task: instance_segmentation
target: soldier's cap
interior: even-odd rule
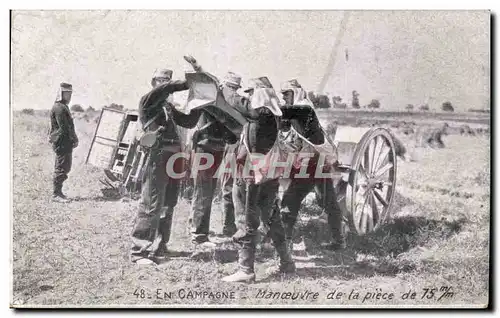
[[[287,91],[293,91],[294,89],[298,89],[303,87],[298,83],[297,79],[292,79],[287,81],[286,81],[281,84],[281,92],[283,93]]]
[[[170,78],[171,80],[173,73],[173,71],[169,69],[163,68],[158,68],[160,69],[156,69],[152,77],[153,79],[158,78]]]
[[[72,91],[72,85],[68,83],[63,82],[61,83],[60,84],[60,88],[62,92],[65,91],[73,92]]]
[[[171,79],[173,74],[173,71],[169,69],[163,68],[159,68],[154,71],[151,81],[151,86],[154,86],[154,82],[156,78],[167,78]]]
[[[229,71],[225,76],[223,80],[223,84],[229,84],[236,87],[241,88],[241,83],[242,77],[239,75],[233,72]]]
[[[272,84],[271,83],[268,78],[264,76],[264,77],[253,78],[249,80],[249,84],[247,88],[243,91],[247,93],[252,90],[258,88],[273,88]]]

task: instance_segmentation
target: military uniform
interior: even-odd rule
[[[295,266],[287,247],[283,228],[277,207],[278,192],[279,184],[278,180],[269,180],[259,184],[241,177],[237,176],[233,189],[233,199],[238,230],[233,237],[233,241],[240,245],[238,261],[239,269],[235,274],[223,278],[224,281],[233,282],[247,282],[255,279],[255,271],[254,267],[256,247],[258,238],[257,232],[261,221],[265,220],[270,230],[269,234],[280,258],[279,273],[295,272]],[[253,107],[248,99],[242,98],[238,107],[249,121],[244,128],[240,142],[238,143],[237,160],[239,167],[243,165],[249,152],[265,154],[269,152],[273,146],[276,139],[277,127],[276,115],[267,107]],[[272,88],[268,80],[260,78],[252,81],[251,89]]]
[[[194,243],[203,243],[208,241],[212,203],[214,197],[218,179],[214,176],[227,154],[234,149],[234,145],[238,139],[229,130],[208,112],[203,112],[200,117],[196,132],[193,136],[193,142],[195,153],[207,153],[212,155],[214,159],[214,165],[209,169],[199,171],[194,179],[194,189],[191,220],[192,224],[192,238]],[[225,175],[222,180],[223,209],[224,219],[224,223],[222,233],[227,236],[232,236],[236,231],[234,208],[232,197],[233,179],[231,175]],[[225,77],[221,87],[222,95],[227,103],[234,107],[241,97],[235,91],[240,87],[241,77],[232,72],[228,72]],[[229,89],[229,86],[234,86],[234,90]]]
[[[334,182],[332,178],[315,178],[315,174],[318,163],[319,155],[316,153],[314,157],[310,159],[307,171],[309,178],[295,178],[294,175],[299,173],[299,169],[293,168],[291,174],[291,181],[288,187],[284,192],[281,203],[281,214],[285,228],[286,238],[290,246],[294,228],[297,218],[301,203],[305,196],[315,188],[321,199],[321,205],[328,216],[328,221],[332,236],[332,240],[330,247],[336,249],[345,245],[342,224],[342,212],[336,198],[334,186]],[[294,91],[294,100],[293,105],[287,104],[281,108],[283,115],[281,119],[280,126],[280,130],[289,130],[291,127],[311,143],[317,145],[325,143],[325,137],[320,126],[317,116],[305,97],[305,92],[296,80],[292,80],[285,83],[282,87],[282,92],[290,91]],[[324,172],[328,172],[326,167],[321,167]]]
[[[191,230],[193,243],[203,243],[208,241],[212,203],[216,188],[218,179],[214,177],[218,169],[224,158],[226,143],[236,143],[236,137],[223,125],[219,122],[209,113],[205,111],[201,111],[196,130],[193,136],[193,148],[195,153],[200,154],[205,153],[211,155],[214,159],[214,164],[207,169],[197,171],[196,175],[193,180],[194,182],[194,187],[192,207],[192,218]]]
[[[69,102],[62,99],[62,92],[72,92],[72,85],[65,83],[61,83],[58,96],[50,112],[50,122],[51,124],[49,140],[56,155],[55,160],[53,183],[53,198],[58,200],[65,201],[66,198],[62,191],[63,183],[68,178],[68,174],[71,170],[72,164],[72,155],[73,149],[78,143],[78,139],[75,130],[73,119],[69,108],[66,103]]]
[[[141,98],[139,106],[140,119],[144,132],[155,132],[162,126],[163,130],[158,133],[157,144],[149,150],[147,164],[144,168],[141,193],[138,212],[132,232],[131,260],[136,261],[143,259],[154,261],[166,251],[166,245],[170,239],[173,211],[177,203],[180,179],[171,178],[166,170],[166,165],[170,157],[182,149],[179,135],[176,128],[176,124],[186,127],[194,126],[200,114],[196,112],[186,115],[169,107],[170,113],[166,117],[163,107],[167,106],[167,99],[170,94],[188,89],[188,83],[184,80],[178,81],[171,81],[157,86]],[[179,174],[182,165],[180,159],[175,161],[174,168],[175,172]],[[169,70],[159,70],[160,75],[170,78],[173,72]]]
[[[234,179],[232,175],[228,173],[222,181],[222,188],[223,210],[224,221],[222,234],[231,237],[237,230],[235,222],[234,203],[233,204],[232,193]],[[241,76],[238,75],[232,72],[228,72],[224,80],[224,84],[222,88],[222,94],[227,103],[233,107],[236,107],[243,97],[236,92],[237,89],[241,88]],[[231,153],[234,153],[236,149],[237,144],[226,144],[225,153],[224,157]],[[230,90],[227,86],[233,86],[235,90]]]

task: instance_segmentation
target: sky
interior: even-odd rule
[[[352,90],[357,90],[361,104],[368,104],[371,99],[380,99],[382,109],[403,110],[408,103],[418,106],[426,102],[437,110],[444,101],[451,101],[457,111],[465,111],[470,108],[489,108],[490,84],[490,14],[486,11],[351,11],[348,16],[344,35],[340,40],[333,69],[327,68],[342,20],[347,15],[342,11],[113,11],[14,11],[12,17],[11,60],[12,73],[11,84],[12,108],[48,109],[52,106],[60,82],[70,82],[74,89],[72,103],[98,108],[111,103],[123,104],[126,108],[135,109],[141,96],[150,89],[151,75],[156,68],[163,67],[174,69],[174,78],[182,79],[190,67],[183,59],[183,55],[192,54],[207,71],[221,78],[229,70],[243,76],[243,87],[251,77],[268,76],[275,87],[279,88],[281,82],[295,78],[309,91],[317,91],[326,72],[328,79],[323,93],[340,96],[349,103]],[[176,93],[175,100],[183,103],[186,93]]]

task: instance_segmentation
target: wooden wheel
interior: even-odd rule
[[[397,169],[395,145],[392,136],[386,129],[380,128],[375,128],[367,132],[362,138],[356,148],[352,161],[351,170],[346,188],[346,209],[350,230],[362,235],[375,230],[385,221],[388,215],[395,192],[396,176]]]

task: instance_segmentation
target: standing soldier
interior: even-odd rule
[[[181,151],[181,142],[176,128],[176,124],[189,128],[195,125],[200,113],[186,115],[176,110],[166,99],[175,92],[185,90],[189,88],[186,80],[170,80],[173,74],[172,70],[164,69],[157,69],[154,74],[151,83],[154,88],[140,99],[139,111],[142,128],[145,134],[156,134],[156,140],[153,147],[149,151],[143,178],[139,208],[132,233],[131,261],[140,264],[153,264],[167,253],[167,244],[170,237],[173,213],[174,208],[177,204],[179,180],[171,178],[166,171],[166,165],[170,157],[174,154]],[[190,56],[185,58],[197,72],[201,71],[201,66],[197,64],[196,60]]]
[[[238,262],[239,268],[237,272],[223,278],[223,281],[232,282],[249,282],[255,280],[255,272],[254,268],[256,248],[258,237],[257,233],[261,220],[265,219],[269,224],[271,237],[280,259],[279,267],[273,270],[279,273],[295,273],[295,265],[287,248],[284,232],[278,210],[273,208],[277,203],[279,180],[269,180],[259,184],[238,175],[235,180],[235,184],[233,188],[233,199],[237,221],[238,230],[233,237],[233,241],[240,245]],[[268,79],[263,77],[251,80],[250,86],[245,92],[249,93],[251,99],[241,98],[238,108],[249,121],[245,126],[238,147],[237,161],[240,168],[247,159],[250,153],[268,154],[274,144],[277,136],[277,123],[276,116],[281,115],[278,105],[278,99]]]
[[[192,207],[191,223],[192,243],[196,245],[202,244],[206,247],[213,247],[215,244],[208,239],[209,234],[212,203],[214,197],[218,179],[214,177],[226,153],[226,145],[236,143],[237,139],[235,135],[211,114],[202,110],[195,132],[192,137],[193,149],[195,154],[208,154],[214,158],[214,164],[208,169],[197,171],[194,181],[194,189]],[[224,223],[223,234],[226,236],[232,236],[236,231],[236,227],[234,221],[234,208],[231,198],[232,178],[225,178],[223,186],[224,206]],[[235,103],[241,97],[236,92],[240,86],[241,78],[230,71],[226,76],[221,87],[224,98],[233,108]]]
[[[52,145],[54,151],[56,155],[55,162],[55,169],[53,181],[53,193],[52,200],[56,202],[67,203],[69,201],[62,191],[63,183],[68,177],[72,164],[72,150],[78,146],[78,139],[76,135],[72,116],[68,105],[71,99],[72,93],[72,85],[67,83],[61,83],[56,100],[50,112],[51,127],[49,141]]]
[[[318,167],[324,169],[318,165],[318,152],[310,160],[308,166],[308,174],[312,177],[306,178],[294,178],[294,175],[298,173],[300,169],[292,169],[291,181],[288,187],[284,192],[281,204],[281,213],[283,220],[287,242],[291,250],[291,241],[294,228],[300,207],[302,201],[311,190],[316,187],[316,193],[320,194],[320,199],[321,205],[328,216],[328,221],[332,235],[332,241],[325,246],[332,250],[341,249],[345,247],[342,224],[342,213],[335,194],[333,178],[315,178],[315,172]],[[311,105],[310,101],[307,100],[305,91],[295,79],[284,83],[281,90],[285,104],[282,108],[283,116],[280,125],[281,131],[292,131],[296,133],[296,138],[291,138],[292,147],[297,148],[297,143],[300,147],[304,146],[311,149],[307,144],[320,145],[325,143],[325,135],[322,130],[318,119]],[[330,170],[333,167],[325,167]]]
[[[229,174],[222,179],[223,206],[224,222],[222,233],[225,236],[230,237],[237,232],[235,221],[234,206],[232,196],[233,180],[234,182],[233,175]],[[228,72],[225,77],[221,86],[221,91],[223,96],[227,103],[233,107],[237,107],[237,103],[242,97],[236,91],[241,88],[241,76],[238,75],[232,72]],[[229,153],[234,153],[237,145],[236,143],[232,144],[227,144],[225,150],[225,156]]]

